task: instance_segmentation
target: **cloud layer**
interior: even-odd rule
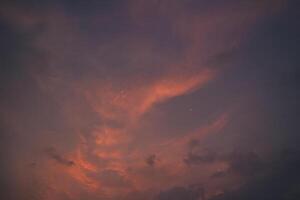
[[[251,52],[249,44],[260,26],[285,9],[286,1],[259,1],[243,2],[231,0],[226,3],[222,1],[165,0],[161,1],[129,0],[125,1],[92,1],[88,3],[63,1],[30,2],[26,5],[19,1],[3,2],[0,11],[1,33],[9,39],[1,48],[4,70],[1,91],[4,97],[1,101],[1,123],[4,157],[7,161],[3,169],[3,187],[5,199],[75,200],[79,199],[172,200],[226,199],[231,195],[244,195],[243,187],[252,187],[259,178],[273,176],[267,168],[273,166],[275,142],[265,145],[253,140],[250,135],[259,136],[268,127],[260,120],[271,113],[262,111],[259,106],[265,106],[259,93],[265,93],[267,88],[257,89],[264,77],[257,76],[262,73],[256,67],[252,72],[246,66],[253,64],[246,55]]]

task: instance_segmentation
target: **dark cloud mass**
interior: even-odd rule
[[[246,199],[244,200],[257,199],[257,200],[280,199],[291,200],[300,198],[299,187],[299,174],[298,170],[300,165],[299,152],[292,152],[288,153],[283,153],[274,160],[268,164],[268,171],[262,176],[258,176],[254,174],[255,178],[250,181],[245,183],[244,185],[237,189],[232,191],[228,191],[221,195],[211,199],[216,200],[225,200],[229,199],[233,200]],[[256,172],[259,172],[259,168]]]
[[[47,155],[48,156],[52,159],[56,161],[60,164],[67,166],[72,166],[76,164],[71,160],[68,160],[68,159],[61,155],[59,155],[59,154],[53,147],[51,148],[52,147],[48,148],[45,151],[45,152]]]
[[[184,199],[189,200],[196,200],[200,199],[201,200],[205,198],[205,193],[203,188],[199,188],[194,186],[195,187],[187,187],[189,188],[181,187],[175,187],[170,189],[166,191],[161,192],[157,197],[157,200],[171,200],[169,199],[176,200],[180,200]]]
[[[155,154],[153,154],[151,155],[146,158],[146,163],[150,166],[155,166],[156,162],[157,162],[157,158]]]
[[[0,177],[0,199],[9,200],[227,200],[300,200],[299,145],[299,104],[300,100],[299,79],[299,2],[295,0],[253,0],[249,1],[231,0],[92,0],[88,1],[70,0],[27,0],[3,0],[0,4],[0,156],[1,160]]]

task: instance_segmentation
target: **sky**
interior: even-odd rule
[[[298,55],[300,51],[299,4],[298,0],[209,0],[92,0],[86,1],[72,0],[3,0],[0,4],[0,161],[0,198],[7,200],[276,200],[300,200],[300,149],[299,145],[300,59]]]

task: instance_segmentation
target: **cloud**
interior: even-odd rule
[[[156,200],[197,200],[204,200],[205,194],[204,189],[200,187],[195,186],[191,187],[193,186],[189,187],[174,187],[168,190],[160,192],[155,199]]]
[[[300,165],[299,158],[299,152],[289,154],[289,157],[282,156],[278,156],[274,159],[268,165],[268,171],[259,176],[252,180],[247,182],[239,188],[237,189],[225,192],[217,197],[211,198],[211,200],[238,200],[242,199],[245,200],[258,199],[256,200],[281,199],[288,200],[297,199],[300,197],[299,188],[299,182],[300,174],[298,169]]]
[[[157,156],[154,154],[151,155],[146,158],[146,164],[152,167],[154,167],[156,164],[157,160]]]
[[[265,169],[266,165],[265,161],[262,160],[257,154],[253,152],[245,153],[240,153],[234,152],[228,156],[228,160],[230,164],[231,170],[236,173],[247,176],[253,176],[258,173]]]
[[[215,161],[216,157],[217,156],[213,153],[202,154],[201,156],[201,154],[197,154],[192,152],[189,152],[186,158],[184,158],[184,162],[188,165],[195,165],[200,164],[211,163]]]
[[[185,148],[189,141],[199,141],[190,145],[196,146],[205,140],[207,135],[225,130],[230,116],[225,112],[207,124],[198,122],[198,115],[193,117],[198,128],[192,130],[185,128],[175,134],[171,131],[164,135],[164,119],[159,117],[166,114],[164,109],[170,102],[193,95],[215,82],[225,69],[223,65],[235,55],[238,48],[242,43],[246,33],[260,17],[263,10],[231,1],[225,4],[218,0],[216,4],[193,1],[130,1],[123,3],[86,3],[83,10],[78,2],[69,3],[65,1],[41,4],[34,1],[26,5],[18,1],[5,4],[0,10],[0,24],[9,29],[5,36],[16,43],[4,42],[5,46],[0,49],[5,53],[6,70],[11,80],[4,83],[5,103],[1,104],[5,117],[5,121],[16,134],[9,134],[13,139],[12,170],[17,178],[10,180],[21,188],[26,186],[27,171],[17,167],[36,159],[39,167],[31,167],[37,180],[45,180],[44,199],[86,199],[91,196],[95,199],[103,199],[116,198],[133,191],[141,192],[152,189],[154,194],[159,189],[165,190],[156,197],[161,200],[170,198],[192,200],[203,197],[204,192],[199,188],[184,186],[215,170],[201,167],[203,163],[228,162],[234,173],[253,174],[260,166],[255,156],[235,155],[229,159],[221,158],[217,155],[194,151],[193,147],[186,153]],[[45,162],[35,152],[46,145],[55,146],[44,151],[48,158]],[[149,115],[162,123],[156,127],[157,133],[145,125],[152,126],[153,122]],[[179,125],[172,123],[173,130],[178,129]],[[176,184],[183,186],[166,190]],[[145,132],[150,132],[152,138],[146,137]],[[196,167],[197,173],[188,166]]]
[[[264,160],[261,156],[254,152],[239,152],[235,151],[228,153],[219,153],[211,151],[204,150],[200,148],[189,151],[186,156],[183,160],[185,164],[190,165],[212,165],[220,162],[224,162],[228,165],[225,171],[217,171],[211,175],[214,177],[223,177],[226,175],[240,175],[244,177],[253,177],[262,173],[266,171],[268,164],[268,162]]]
[[[91,87],[85,93],[88,100],[96,111],[104,118],[109,120],[124,121],[124,120],[129,121],[135,120],[145,113],[149,112],[154,105],[165,102],[174,97],[184,95],[196,89],[200,88],[213,78],[214,72],[208,69],[209,70],[202,70],[196,74],[167,75],[166,77],[162,77],[155,80],[144,83],[139,78],[135,80],[138,85],[134,84],[134,85],[114,87],[110,82],[101,84],[101,82],[95,88]]]
[[[130,181],[125,178],[127,177],[125,177],[119,172],[115,170],[103,170],[97,177],[103,184],[104,187],[111,188],[130,188],[131,186],[131,185]]]
[[[66,158],[58,153],[55,148],[51,147],[47,149],[46,148],[45,152],[50,158],[54,160],[58,163],[69,167],[75,165],[75,162]]]

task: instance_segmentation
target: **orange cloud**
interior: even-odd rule
[[[207,69],[190,75],[172,75],[156,80],[151,83],[147,84],[137,82],[136,85],[126,87],[126,86],[115,88],[109,84],[99,83],[99,87],[86,91],[86,96],[87,98],[98,113],[105,118],[115,120],[115,119],[120,120],[125,117],[128,121],[133,120],[147,112],[156,104],[166,101],[171,98],[182,95],[201,87],[214,77],[215,73],[211,70]]]

